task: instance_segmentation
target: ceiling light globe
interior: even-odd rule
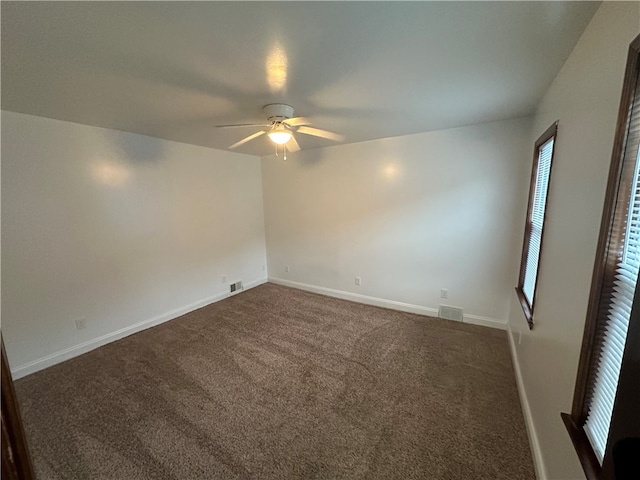
[[[274,144],[282,145],[288,142],[291,138],[291,133],[286,131],[273,131],[268,133],[268,135],[272,142],[276,143]]]

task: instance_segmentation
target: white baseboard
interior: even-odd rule
[[[370,305],[412,313],[437,317],[438,313],[438,309],[374,297],[333,289],[297,282],[275,277],[269,277],[269,282],[277,284],[333,297]],[[479,325],[505,330],[507,325],[505,321],[477,315],[464,314],[464,323]]]
[[[507,334],[510,347],[513,365],[521,404],[523,412],[535,469],[536,477],[539,480],[545,480],[548,478],[539,442],[534,423],[520,368],[517,352],[513,338],[513,334],[510,325],[507,325]]]
[[[15,380],[88,352],[104,345],[149,328],[173,319],[200,308],[240,293],[223,292],[200,300],[144,321],[126,327],[65,349],[19,366],[11,370],[14,381]],[[244,291],[267,282],[267,277],[251,282],[247,282],[244,286]]]
[[[470,314],[464,314],[464,323],[466,323],[494,328],[502,330],[506,330],[507,326],[507,321],[478,315]]]

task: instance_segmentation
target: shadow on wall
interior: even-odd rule
[[[325,157],[323,153],[323,149],[318,148],[314,149],[307,150],[303,153],[292,156],[292,160],[296,161],[302,168],[310,168],[319,166],[323,161]]]
[[[105,137],[107,141],[120,155],[120,159],[134,166],[142,164],[158,164],[165,158],[166,142],[158,139],[142,136],[121,131],[111,130],[106,130]]]
[[[293,162],[297,166],[294,168],[312,168],[317,167],[326,162],[325,148],[315,148],[307,149],[297,152],[287,152],[287,159],[284,160],[281,149],[279,149],[278,155],[273,154],[262,157],[267,159],[271,162]]]

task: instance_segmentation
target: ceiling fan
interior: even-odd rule
[[[276,144],[276,152],[279,145],[283,146],[286,160],[286,151],[293,152],[299,151],[300,147],[293,133],[297,133],[319,137],[336,141],[340,141],[344,139],[343,135],[309,126],[310,122],[305,117],[293,117],[294,109],[289,105],[276,103],[274,104],[269,104],[263,107],[263,112],[266,116],[268,123],[256,124],[244,124],[222,125],[215,126],[219,128],[256,127],[265,127],[265,129],[252,134],[229,146],[230,150],[236,148],[254,139],[266,134],[273,143]]]

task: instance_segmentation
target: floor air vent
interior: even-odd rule
[[[444,305],[440,305],[438,315],[441,318],[456,321],[463,322],[463,309],[456,307]]]
[[[230,285],[230,291],[231,293],[235,293],[240,291],[244,289],[243,288],[242,281],[238,281]]]

